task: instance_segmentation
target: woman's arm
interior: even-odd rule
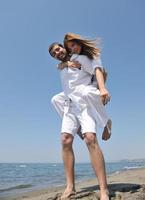
[[[100,94],[102,101],[104,105],[107,104],[108,101],[110,101],[110,96],[108,91],[105,86],[105,80],[103,74],[102,69],[98,68],[96,68],[96,77],[98,85],[99,91],[100,89]]]

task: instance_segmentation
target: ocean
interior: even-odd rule
[[[60,186],[65,184],[65,180],[63,164],[55,163],[4,163],[0,163],[0,197],[6,197],[11,196],[29,191],[33,191],[35,190],[49,188],[53,186]],[[121,171],[130,169],[139,168],[145,167],[145,160],[136,161],[136,160],[132,161],[124,160],[123,161],[117,162],[110,162],[106,163],[106,166],[107,174],[117,173]],[[90,179],[95,177],[93,170],[90,163],[76,163],[75,166],[75,178],[76,182],[80,182],[81,181]]]

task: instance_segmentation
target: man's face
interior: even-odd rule
[[[62,47],[58,45],[56,45],[52,48],[51,53],[52,57],[56,58],[56,59],[61,61],[65,58],[67,53],[65,48]]]

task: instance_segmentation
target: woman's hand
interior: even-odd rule
[[[67,66],[71,68],[76,68],[80,69],[81,68],[81,64],[77,61],[73,60],[71,61],[67,61]]]
[[[110,100],[110,95],[108,91],[105,87],[101,88],[100,89],[100,93],[101,99],[103,104],[106,105]]]
[[[72,60],[73,61],[68,61],[59,63],[58,65],[58,69],[62,70],[67,67],[74,68],[81,69],[81,65],[78,61]]]

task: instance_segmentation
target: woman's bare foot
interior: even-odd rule
[[[109,119],[106,126],[104,128],[102,135],[102,140],[108,140],[111,136],[112,123],[111,119]]]
[[[81,126],[80,126],[77,131],[77,134],[83,141],[84,137],[81,131]]]
[[[67,188],[66,188],[60,199],[63,200],[65,200],[70,197],[76,194],[75,190],[74,190]]]

